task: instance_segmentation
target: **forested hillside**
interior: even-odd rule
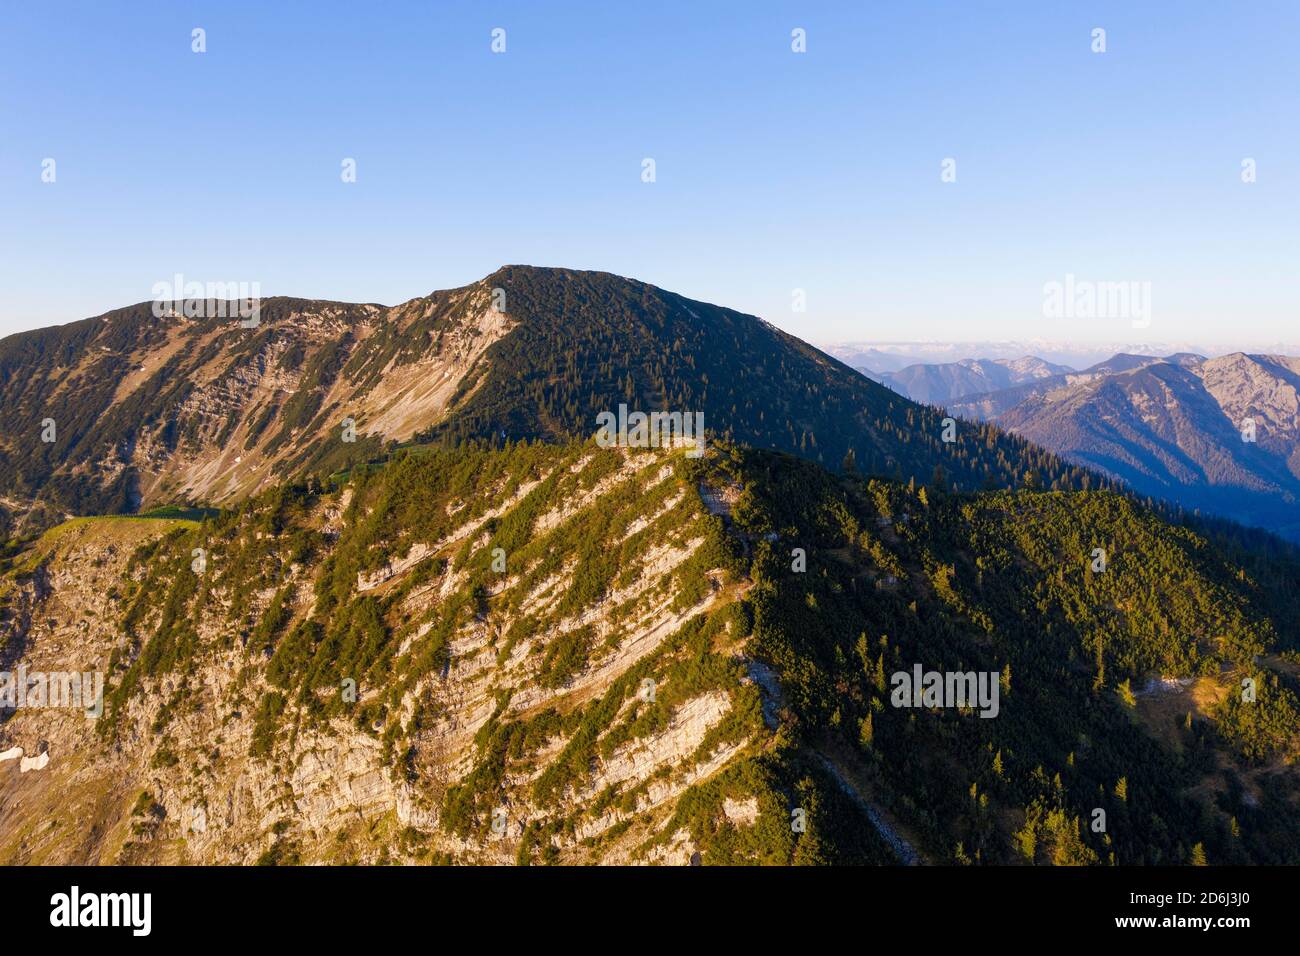
[[[759,545],[753,565],[756,654],[774,662],[805,737],[848,753],[863,776],[940,857],[957,861],[1183,863],[1206,854],[1212,862],[1296,862],[1300,857],[1296,770],[1300,733],[1297,699],[1297,565],[1293,559],[1246,567],[1189,530],[1172,528],[1127,499],[1110,493],[1063,494],[1026,491],[969,496],[879,482],[842,481],[792,459],[742,452],[728,465],[747,490],[734,511],[737,526],[752,535],[779,535]],[[935,671],[999,671],[1004,700],[996,720],[944,710],[916,711],[891,707],[886,676],[919,661]],[[807,548],[808,573],[791,574],[789,548]],[[1250,678],[1257,689],[1255,701],[1242,702],[1242,680]],[[1105,812],[1105,833],[1092,830],[1096,810]],[[1094,572],[1095,548],[1105,553],[1105,571]]]
[[[183,520],[108,518],[73,521],[4,555],[4,665],[55,671],[105,661],[108,691],[102,718],[28,708],[0,725],[0,743],[49,757],[41,770],[0,769],[0,854],[6,862],[779,862],[1146,863],[1300,862],[1297,834],[1296,565],[1283,558],[1255,567],[1114,493],[1024,490],[976,494],[834,473],[798,458],[720,443],[698,461],[678,452],[600,449],[592,443],[419,448],[333,478],[282,485],[222,514]],[[990,672],[1002,697],[994,718],[961,708],[894,706],[889,683],[912,668]]]
[[[509,313],[519,326],[488,349],[482,377],[467,378],[456,414],[428,431],[424,437],[485,437],[503,433],[513,437],[584,438],[592,433],[595,414],[625,401],[630,408],[701,411],[710,434],[756,447],[788,451],[838,470],[847,460],[859,472],[929,481],[937,468],[962,488],[1011,487],[1028,481],[1054,487],[1094,487],[1105,480],[1069,465],[1022,440],[980,423],[959,422],[945,435],[944,414],[895,394],[800,340],[759,319],[605,273],[509,266],[485,280],[505,292]]]

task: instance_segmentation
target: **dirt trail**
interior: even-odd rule
[[[925,864],[923,857],[886,817],[885,812],[865,796],[850,780],[850,775],[844,772],[838,764],[819,750],[807,748],[805,752],[815,759],[832,777],[844,793],[863,811],[877,831],[890,847],[903,865],[912,866]],[[746,659],[745,663],[751,680],[760,687],[764,720],[771,729],[779,727],[779,711],[784,701],[778,678],[774,670],[756,659]]]

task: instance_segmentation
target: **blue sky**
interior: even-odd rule
[[[258,281],[263,293],[390,303],[475,280],[508,262],[605,269],[753,313],[811,341],[1034,338],[1267,343],[1299,337],[1296,266],[1300,245],[1300,58],[1294,54],[1300,3],[877,3],[18,3],[0,10],[0,333],[65,322],[150,298],[153,284],[178,272],[198,281]],[[1151,323],[1045,317],[1042,286],[1069,273],[1083,280],[1150,282]],[[791,53],[790,31],[807,30],[807,53]],[[490,52],[492,28],[506,29],[506,54]],[[192,28],[206,29],[207,53],[191,53]],[[357,160],[357,183],[340,181],[343,158]],[[1092,28],[1106,29],[1107,52],[1091,52]],[[1258,182],[1241,182],[1242,159],[1256,160]],[[955,158],[957,182],[941,182],[940,163]],[[644,157],[656,160],[656,182],[640,181]],[[44,158],[56,159],[56,182],[40,181]],[[793,289],[806,290],[807,311],[792,311]]]

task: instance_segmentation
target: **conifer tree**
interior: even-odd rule
[[[1136,701],[1135,696],[1131,688],[1130,679],[1126,677],[1117,687],[1117,693],[1124,704],[1131,708],[1136,707]]]

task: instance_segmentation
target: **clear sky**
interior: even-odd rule
[[[4,2],[0,17],[0,333],[65,322],[151,298],[153,284],[178,272],[193,280],[260,282],[262,293],[389,303],[476,280],[506,262],[604,269],[757,314],[808,340],[1041,338],[1264,343],[1300,337],[1300,55],[1300,4],[1293,2],[821,2],[488,3],[94,2]],[[1150,322],[1044,315],[1044,285],[1070,274],[1081,280],[1150,282]],[[791,52],[792,29],[806,29],[807,53]],[[191,52],[192,28],[205,29],[207,53]],[[506,53],[491,52],[491,30],[506,29]],[[356,159],[357,182],[341,182],[343,159]],[[1256,160],[1257,182],[1241,182],[1244,158]],[[1094,27],[1106,29],[1106,53],[1092,52]],[[956,182],[941,181],[943,159],[956,159]],[[656,160],[656,182],[641,181],[645,157]],[[55,159],[55,183],[41,182],[44,159]],[[805,289],[807,311],[793,312],[793,289]]]

